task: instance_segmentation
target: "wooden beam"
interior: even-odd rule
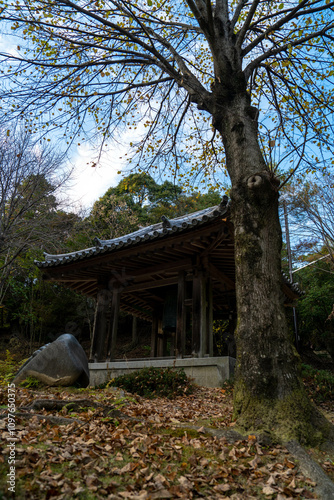
[[[215,236],[213,241],[201,254],[201,258],[202,258],[208,255],[215,249],[219,246],[221,242],[229,237],[229,229],[227,225],[223,223],[223,227],[220,230],[218,234]]]
[[[134,344],[138,342],[138,338],[137,321],[137,317],[133,315],[132,318],[132,343]]]
[[[182,358],[185,354],[186,320],[185,297],[186,299],[186,275],[184,271],[180,271],[178,277],[178,284],[177,307],[176,332],[176,356]]]
[[[124,293],[132,293],[137,291],[150,289],[153,288],[157,288],[166,286],[177,283],[177,276],[171,278],[147,281],[140,283],[128,286],[124,291]]]
[[[127,302],[128,301],[122,298],[122,303],[121,301],[120,307],[125,309],[132,310],[134,314],[134,316],[136,312],[141,313],[147,317],[152,317],[153,311],[152,309],[144,309],[146,308],[139,305]],[[144,306],[147,305],[143,303],[144,301],[141,301],[143,304]]]
[[[191,259],[185,259],[180,261],[166,263],[136,271],[132,274],[124,274],[122,277],[121,283],[124,288],[124,291],[129,292],[138,291],[153,288],[171,285],[177,283],[177,277],[173,278],[168,278],[164,280],[155,280],[147,281],[147,278],[150,276],[161,273],[167,270],[169,272],[176,272],[181,269],[185,269],[190,268],[192,264]],[[132,283],[136,278],[146,280],[141,283]],[[76,281],[72,277],[70,281],[74,282]]]
[[[207,349],[205,354],[209,354],[211,358],[213,355],[213,299],[212,280],[210,276],[207,281],[207,303],[206,326],[206,345]]]
[[[120,305],[120,310],[130,315],[137,315],[135,316],[149,322],[152,322],[152,317],[144,313],[139,312],[131,307],[131,306],[126,305],[122,305],[121,307]]]
[[[192,348],[194,356],[203,357],[206,352],[206,283],[205,276],[202,270],[196,270],[193,279],[193,296],[192,325]]]
[[[158,325],[157,344],[157,356],[162,358],[165,354],[166,341],[166,337],[163,332],[162,325],[162,311],[161,314],[158,319]]]
[[[158,339],[158,338],[159,316],[157,311],[155,311],[153,317],[152,323],[151,338],[151,357],[157,357]]]
[[[118,286],[114,286],[112,297],[111,312],[111,316],[109,326],[108,338],[107,347],[107,362],[115,358],[115,353],[117,337],[118,325],[119,310],[120,300],[120,291]]]
[[[68,287],[72,289],[79,293],[88,294],[89,294],[94,291],[96,296],[97,282],[96,280],[93,284],[93,282],[88,282],[85,284],[81,284],[78,286],[75,284],[74,284],[70,286],[67,284]]]
[[[93,335],[90,354],[90,359],[94,360],[94,362],[101,361],[103,357],[104,346],[105,344],[107,332],[107,315],[108,309],[110,305],[110,292],[106,289],[105,284],[100,283],[98,292],[97,297],[97,301],[95,313],[93,331]]]
[[[214,277],[223,283],[227,285],[228,290],[234,290],[235,288],[235,284],[233,280],[228,277],[225,273],[217,268],[214,264],[210,263],[209,262],[208,266],[211,276]]]
[[[141,278],[154,275],[154,274],[158,274],[165,271],[166,269],[176,271],[181,269],[185,269],[191,267],[192,263],[191,258],[186,258],[188,259],[184,259],[176,261],[168,261],[158,265],[136,270],[131,275],[131,277],[136,278],[140,277]]]

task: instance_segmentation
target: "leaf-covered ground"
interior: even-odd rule
[[[16,487],[15,496],[8,492],[6,483],[9,465],[7,414],[7,388],[0,388],[1,405],[0,498],[37,499],[135,499],[140,500],[177,498],[235,499],[308,499],[317,498],[315,482],[301,473],[298,463],[283,446],[261,446],[251,434],[246,439],[233,441],[232,404],[229,390],[198,388],[194,394],[172,400],[161,398],[150,400],[128,394],[111,388],[102,390],[46,389],[16,389],[16,415],[15,419],[16,451]],[[36,400],[56,400],[62,402],[81,400],[78,405],[46,410],[31,405]],[[309,451],[333,480],[334,476],[334,459],[326,453]],[[230,430],[229,439],[221,435],[220,430]],[[207,428],[216,429],[216,436],[210,435]]]

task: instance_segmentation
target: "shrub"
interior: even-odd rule
[[[104,387],[111,385],[122,388],[129,392],[138,394],[145,397],[152,398],[162,396],[169,398],[173,398],[177,396],[181,396],[192,393],[194,387],[190,380],[186,375],[183,369],[177,370],[179,369],[166,368],[166,369],[151,367],[147,367],[142,369],[116,378],[104,385]]]
[[[19,362],[15,361],[9,350],[6,350],[6,359],[4,360],[0,360],[0,385],[7,386],[8,383],[11,382],[19,368],[23,362]]]
[[[334,374],[328,371],[324,370],[318,370],[306,364],[302,364],[302,376],[305,383],[312,399],[317,403],[321,403],[327,401],[334,400]]]
[[[45,387],[45,384],[39,380],[33,377],[28,376],[28,377],[19,384],[22,387],[30,389],[35,389]]]

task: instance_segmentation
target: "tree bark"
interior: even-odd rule
[[[289,334],[281,289],[281,254],[282,238],[278,212],[278,181],[271,173],[266,165],[257,141],[257,124],[253,111],[249,112],[249,101],[246,93],[238,96],[223,109],[224,120],[216,119],[216,125],[222,136],[227,158],[227,166],[232,182],[232,218],[235,230],[236,288],[238,319],[236,333],[237,357],[234,393],[234,415],[240,430],[273,435],[283,442],[295,438],[300,442],[314,444],[329,437],[334,438],[333,428],[307,397],[300,375],[299,358]]]

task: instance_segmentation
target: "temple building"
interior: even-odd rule
[[[198,359],[213,357],[213,323],[215,319],[229,320],[231,332],[234,331],[236,316],[234,243],[228,198],[225,196],[219,205],[169,220],[163,216],[161,222],[111,240],[95,239],[93,247],[72,253],[56,255],[45,254],[45,261],[36,263],[42,271],[45,279],[56,281],[80,293],[96,298],[96,308],[90,358],[92,365],[102,363],[110,368],[115,361],[115,350],[118,331],[118,321],[119,311],[123,311],[133,316],[134,326],[137,317],[151,322],[151,358]],[[299,289],[282,275],[282,288],[286,305],[292,305],[299,296]]]

